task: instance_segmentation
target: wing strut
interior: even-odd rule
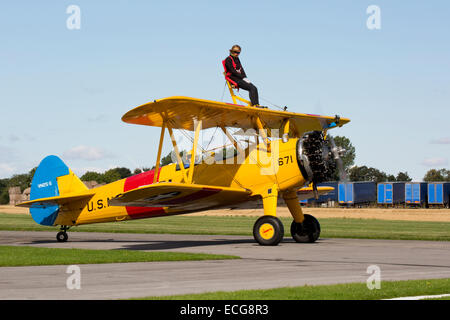
[[[202,125],[202,120],[198,121],[195,121],[195,133],[191,155],[190,166],[189,170],[187,183],[190,184],[192,183],[193,173],[194,171],[196,154],[198,143],[199,137],[199,133],[201,129]]]
[[[188,181],[186,171],[184,167],[184,164],[179,153],[178,147],[174,136],[173,133],[172,127],[171,126],[167,124],[167,126],[171,139],[174,149],[177,159],[179,166],[183,176],[183,181],[186,183]]]
[[[234,146],[239,154],[244,154],[244,151],[240,146],[236,140],[228,131],[222,124],[221,127],[222,130],[226,135],[230,141]]]
[[[268,138],[267,132],[263,126],[263,125],[259,116],[255,116],[257,117],[254,117],[255,123],[258,129],[259,133],[259,135],[261,135],[266,146],[268,151],[270,151],[270,141]]]
[[[184,168],[184,164],[180,155],[179,151],[173,132],[172,128],[168,123],[166,125],[169,131],[170,136],[180,169],[182,171],[183,181],[188,184],[192,184],[193,175],[195,167],[195,161],[198,144],[199,136],[200,131],[202,127],[202,120],[198,121],[195,121],[195,134],[193,144],[191,151],[191,155],[189,171]],[[160,151],[163,139],[163,130],[162,132],[160,141],[160,145],[158,154],[160,158]],[[164,130],[164,125],[161,129]]]
[[[155,172],[153,180],[153,183],[156,183],[157,178],[160,165],[160,161],[161,157],[163,143],[165,130],[166,125],[164,121],[161,127],[161,131],[159,144],[157,157],[155,167]]]

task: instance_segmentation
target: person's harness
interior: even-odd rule
[[[227,71],[226,64],[226,62],[225,64],[227,58],[223,60],[222,63],[225,71],[224,72],[225,79],[233,86],[238,90],[239,90],[238,84],[229,77],[233,74],[231,72]],[[236,64],[234,60],[230,55],[229,57],[231,58],[234,69],[235,69],[239,72],[236,68]]]

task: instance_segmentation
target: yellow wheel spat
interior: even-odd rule
[[[275,231],[273,225],[268,223],[265,223],[260,226],[259,231],[260,236],[264,239],[267,240],[271,239],[274,235]]]

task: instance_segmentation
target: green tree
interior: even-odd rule
[[[14,174],[11,178],[7,179],[0,179],[0,204],[9,204],[9,187],[20,187],[21,192],[30,187],[32,179],[37,168],[36,166],[27,173],[23,174]]]
[[[20,187],[22,193],[26,188],[27,188],[31,186],[32,176],[28,173],[24,174],[16,174],[11,177],[8,182],[8,188],[11,187]]]
[[[169,164],[173,162],[171,156],[171,152],[169,152],[166,156],[162,157],[160,162],[160,166],[164,166]]]
[[[109,183],[122,179],[122,178],[118,170],[115,170],[118,168],[113,168],[115,169],[110,169],[106,171],[103,175],[103,181],[101,182],[108,183]]]
[[[408,172],[399,172],[396,177],[395,181],[402,182],[407,182],[412,181],[412,179],[408,174]]]
[[[160,165],[161,167],[172,163],[177,163],[176,157],[174,152],[174,157],[175,161],[172,160],[172,151],[170,151],[167,155],[161,158]],[[187,156],[188,151],[184,150],[183,149],[180,153],[180,157],[183,159],[185,159],[186,154]],[[153,165],[152,169],[156,168]]]
[[[37,169],[37,167],[35,167],[31,169],[28,174],[30,175],[30,176],[31,181]]]
[[[103,180],[103,175],[99,173],[91,171],[87,171],[80,179],[83,181],[95,181],[98,183],[102,183],[104,179]]]
[[[387,174],[386,179],[386,181],[394,182],[397,181],[395,176],[391,174]]]
[[[441,181],[450,181],[450,170],[448,170],[443,168],[443,169],[436,170],[438,169],[430,169],[425,175],[423,179],[425,182],[429,182],[436,181],[436,182]]]
[[[8,204],[9,202],[9,198],[8,185],[9,179],[0,179],[0,204]]]
[[[123,167],[119,167],[112,169],[115,170],[119,175],[121,180],[122,179],[123,179],[131,176],[132,174],[130,169]]]
[[[349,177],[351,181],[366,181],[385,182],[389,179],[386,173],[379,170],[375,168],[364,166],[353,166],[349,171]]]
[[[126,178],[132,175],[132,173],[130,169],[122,167],[118,167],[116,168],[110,169],[106,171],[103,173],[99,173],[91,171],[86,172],[80,179],[83,181],[95,181],[98,183],[109,183]]]

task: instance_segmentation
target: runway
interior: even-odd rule
[[[66,282],[69,276],[66,266],[6,267],[0,268],[0,299],[110,299],[248,289],[258,289],[291,286],[327,284],[354,282],[366,282],[370,275],[366,269],[373,264],[381,269],[381,280],[399,280],[441,278],[450,278],[450,242],[349,239],[319,239],[315,244],[298,244],[287,238],[277,247],[258,246],[250,236],[143,234],[125,234],[69,232],[69,243],[56,243],[55,232],[0,231],[0,245],[20,245],[59,248],[109,249],[192,252],[227,254],[241,256],[238,260],[130,263],[117,264],[79,265],[81,272],[81,289],[67,289]]]

